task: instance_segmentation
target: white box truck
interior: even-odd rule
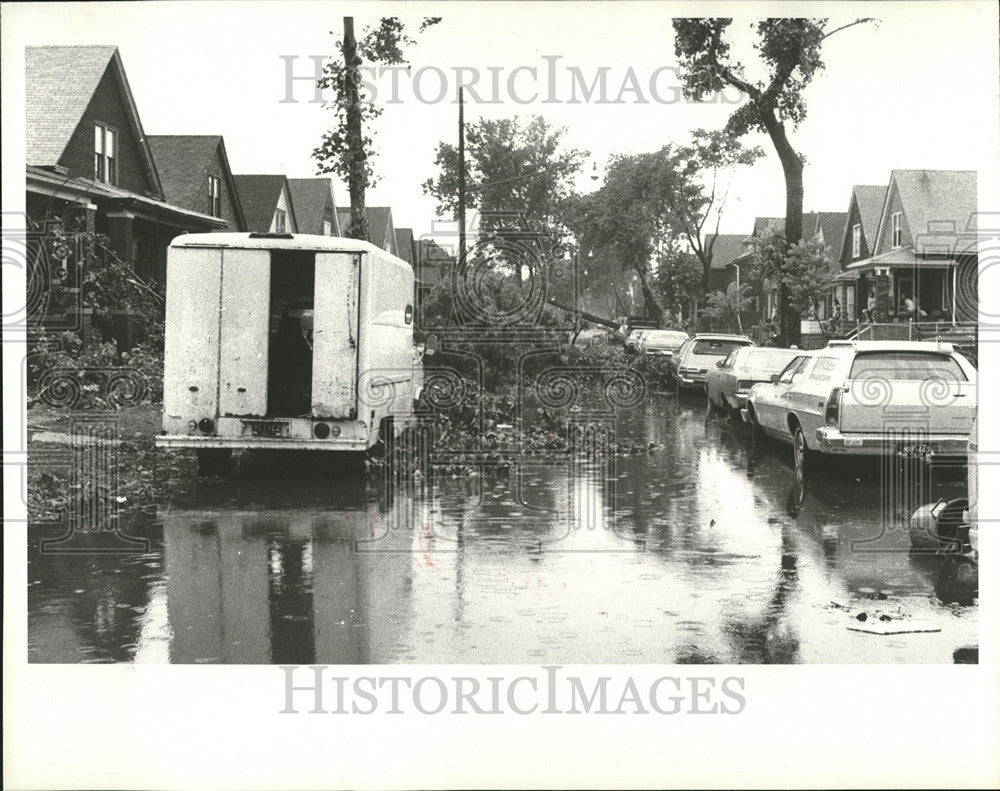
[[[413,421],[413,408],[422,386],[422,352],[413,341],[414,272],[409,264],[366,242],[325,236],[281,234],[212,233],[179,236],[169,245],[167,263],[163,430],[156,443],[161,448],[196,448],[202,472],[223,472],[234,449],[297,450],[363,453],[381,438],[389,442]]]

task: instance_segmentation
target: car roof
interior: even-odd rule
[[[751,339],[746,335],[732,334],[708,333],[698,333],[692,338],[695,340],[707,339],[714,340],[744,340],[752,343]]]
[[[837,340],[829,342],[825,350],[832,351],[909,351],[946,352],[954,351],[951,342],[939,341],[920,341],[884,340],[878,341]]]

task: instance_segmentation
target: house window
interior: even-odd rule
[[[216,217],[221,217],[221,183],[219,178],[213,175],[208,175],[208,187],[210,214]]]
[[[322,234],[325,236],[332,236],[332,223],[328,220],[323,220],[322,227]]]
[[[286,212],[281,209],[276,209],[274,219],[275,231],[278,233],[284,233],[286,230]]]
[[[892,248],[895,249],[901,247],[902,241],[901,212],[894,212],[891,217],[892,243]]]
[[[96,123],[95,128],[94,180],[113,184],[117,183],[117,133],[113,129]]]
[[[859,223],[853,225],[852,232],[852,258],[859,258],[861,255],[861,225]]]

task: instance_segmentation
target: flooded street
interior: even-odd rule
[[[839,463],[795,476],[789,448],[754,438],[721,416],[706,417],[703,399],[656,395],[618,416],[617,434],[655,450],[601,461],[539,456],[506,473],[457,478],[437,475],[391,486],[381,480],[257,472],[248,464],[235,480],[207,480],[161,509],[149,523],[127,526],[126,533],[148,540],[146,552],[38,552],[39,540],[59,535],[57,528],[32,528],[29,537],[29,659],[34,662],[298,663],[951,663],[954,649],[978,642],[977,567],[964,559],[911,555],[905,517],[919,504],[965,496],[964,470],[949,470],[918,486],[877,461]],[[891,635],[852,632],[859,614],[913,620],[938,631]],[[93,534],[66,542],[84,550],[101,537]]]

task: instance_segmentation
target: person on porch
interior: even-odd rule
[[[868,296],[866,309],[862,311],[863,319],[868,323],[874,323],[877,304],[875,293],[871,291]]]
[[[834,297],[832,305],[831,313],[829,317],[823,324],[824,332],[828,335],[835,334],[838,330],[841,318],[841,306],[839,300]]]

